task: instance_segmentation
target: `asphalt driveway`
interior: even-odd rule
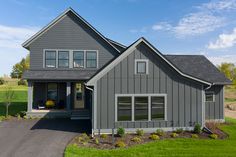
[[[68,142],[76,135],[80,132],[86,132],[89,130],[90,122],[87,120],[72,121],[69,119],[43,119],[41,120],[24,120],[16,121],[18,120],[0,122],[0,157],[62,157],[65,148]]]

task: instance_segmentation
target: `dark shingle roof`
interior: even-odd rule
[[[225,77],[225,75],[218,70],[205,56],[201,55],[164,55],[169,61],[181,71],[184,73],[194,77],[211,83],[218,84],[231,84],[231,81]]]
[[[25,71],[23,77],[24,79],[35,80],[87,80],[92,76],[95,74],[96,70],[27,70],[29,71]]]

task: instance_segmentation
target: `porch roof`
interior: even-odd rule
[[[32,80],[87,80],[96,73],[96,70],[57,70],[53,69],[55,70],[29,70],[25,71],[23,75],[23,79]]]

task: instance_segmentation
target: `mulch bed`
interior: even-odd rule
[[[81,134],[75,137],[69,144],[74,144],[79,146],[80,147],[84,147],[102,149],[115,149],[115,143],[118,141],[123,141],[126,145],[126,147],[134,146],[135,145],[147,143],[155,140],[149,139],[150,133],[147,133],[142,136],[139,136],[135,134],[127,134],[123,137],[114,136],[114,139],[112,139],[112,135],[107,135],[107,137],[105,138],[100,137],[102,136],[96,135],[93,138],[89,136],[88,140],[85,142],[81,142],[82,137],[84,137],[84,134]],[[165,135],[163,136],[158,136],[161,138],[158,140],[172,139],[181,138],[192,138],[191,136],[193,133],[189,131],[185,131],[177,135],[179,136],[175,138],[170,137],[172,132],[165,132]],[[220,140],[224,139],[228,137],[229,136],[218,128],[214,128],[213,132],[218,135],[218,140]],[[199,134],[197,139],[210,139],[208,134],[204,132],[203,132]],[[139,137],[141,140],[141,142],[133,142],[131,139],[135,137]],[[96,143],[96,138],[97,140],[98,143]]]

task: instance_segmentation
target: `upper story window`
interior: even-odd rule
[[[52,51],[45,51],[45,67],[50,68],[55,68],[56,66],[56,51],[54,50],[50,50]]]
[[[86,68],[96,68],[97,66],[97,52],[95,51],[86,51]]]
[[[76,68],[84,68],[84,51],[73,51],[73,67]]]
[[[148,60],[142,59],[136,59],[135,62],[135,74],[148,74]]]
[[[58,51],[58,67],[68,68],[69,66],[69,51]]]
[[[205,95],[205,102],[214,102],[215,101],[215,97],[213,92],[206,92]]]

